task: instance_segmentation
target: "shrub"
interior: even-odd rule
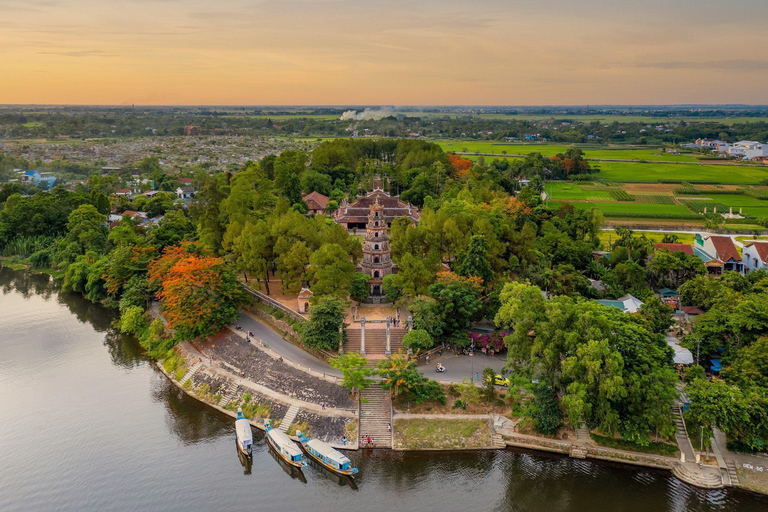
[[[402,341],[402,345],[410,349],[415,351],[419,349],[423,349],[427,350],[433,347],[434,341],[427,331],[423,329],[413,329],[404,336]]]
[[[285,315],[282,311],[278,310],[275,310],[273,317],[277,320],[281,320]]]
[[[459,409],[466,410],[467,405],[466,404],[462,399],[457,399],[454,403],[452,409]]]

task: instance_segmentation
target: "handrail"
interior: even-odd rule
[[[300,321],[305,322],[308,320],[300,314],[284,305],[278,301],[259,291],[254,290],[247,285],[243,284],[244,289],[255,297],[260,301],[269,305],[279,310],[294,319]]]

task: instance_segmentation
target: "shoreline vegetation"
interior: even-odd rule
[[[49,191],[15,183],[0,189],[0,254],[62,277],[64,291],[81,293],[87,300],[120,310],[119,330],[137,337],[144,349],[204,399],[226,405],[243,394],[236,374],[279,388],[285,383],[264,380],[238,339],[220,345],[231,352],[223,357],[236,379],[211,374],[208,381],[198,379],[178,343],[205,342],[236,320],[252,300],[238,278],[267,295],[276,290],[294,296],[308,287],[308,321],[280,318],[285,312],[257,306],[252,310],[286,323],[293,342],[311,352],[327,353],[344,376],[343,385],[322,391],[340,404],[377,378],[394,399],[414,404],[426,413],[497,413],[516,421],[509,436],[581,457],[620,451],[591,445],[589,431],[599,432],[601,443],[646,449],[657,439],[674,441],[677,430],[673,409],[679,397],[680,374],[664,335],[674,332],[688,349],[699,339],[703,361],[722,358],[723,373],[710,379],[702,366],[684,377],[691,405],[685,419],[709,432],[717,427],[730,441],[756,453],[764,450],[767,381],[760,358],[768,345],[767,272],[711,276],[698,256],[658,251],[649,237],[618,227],[607,248],[601,238],[608,211],[574,206],[579,194],[592,204],[663,214],[667,207],[698,217],[696,203],[743,204],[748,222],[762,221],[747,208],[761,208],[767,191],[684,183],[670,189],[648,191],[600,182],[601,169],[575,146],[549,157],[535,152],[515,161],[474,162],[424,140],[414,139],[338,139],[321,142],[309,153],[293,150],[246,164],[232,173],[197,171],[186,176],[167,173],[156,157],[140,161],[135,172],[93,177],[69,191],[57,184]],[[494,347],[508,352],[500,380],[512,381],[503,396],[494,388],[495,372],[489,368],[488,387],[464,381],[447,387],[422,375],[406,352],[384,357],[373,371],[354,353],[337,356],[346,332],[345,314],[351,299],[363,301],[376,292],[411,313],[402,346],[416,351],[448,346],[466,350],[479,342],[471,326],[494,325]],[[364,254],[361,240],[332,215],[347,200],[374,192],[407,201],[411,217],[396,217],[386,231],[386,255],[399,272],[370,276],[357,271]],[[682,305],[692,305],[702,312],[696,323],[674,321],[674,309],[656,296],[663,289],[678,290]],[[295,420],[338,439],[349,421],[332,422],[303,415]],[[286,404],[271,402],[265,386],[252,413],[283,415]],[[629,294],[643,305],[633,314],[607,304]],[[304,197],[310,191],[327,197],[329,206],[311,213]],[[444,446],[435,441],[445,430],[420,426],[424,445]],[[574,200],[573,204],[548,200],[547,184]],[[721,215],[705,208],[702,221],[718,228]],[[305,378],[287,366],[273,372],[298,382]],[[153,190],[154,198],[118,186],[136,187],[136,181]],[[658,455],[637,453],[633,460],[653,461]],[[258,364],[269,368],[274,362],[263,358]],[[680,242],[671,233],[661,241]],[[312,386],[295,386],[297,394]]]

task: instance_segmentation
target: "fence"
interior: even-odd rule
[[[307,319],[297,312],[289,308],[272,298],[258,291],[254,290],[247,285],[243,285],[245,290],[254,296],[257,300],[274,308],[294,319],[298,321],[305,322]]]

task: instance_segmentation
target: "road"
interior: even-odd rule
[[[485,367],[491,366],[498,374],[506,362],[506,356],[490,356],[478,352],[476,356],[462,356],[454,357],[453,352],[447,352],[442,356],[431,358],[428,365],[423,365],[418,368],[421,373],[430,379],[445,383],[459,383],[465,378],[472,380],[473,372],[481,374]],[[270,348],[285,359],[319,372],[342,377],[341,372],[332,368],[329,364],[287,341],[281,335],[265,324],[242,311],[237,325],[241,326],[243,334],[249,331],[253,332],[256,340],[266,342]],[[447,369],[446,373],[436,373],[434,369],[437,362],[441,362]]]

